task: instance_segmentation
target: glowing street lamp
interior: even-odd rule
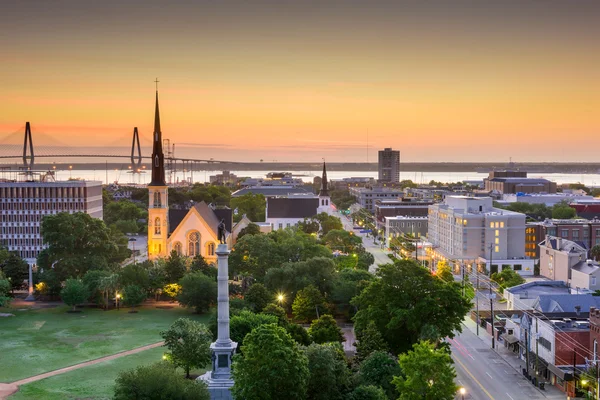
[[[283,304],[285,300],[285,295],[281,292],[277,294],[277,299],[278,303],[282,305]]]
[[[466,393],[466,389],[463,387],[462,386],[459,390],[460,395],[461,393],[462,400],[464,400],[464,397]]]
[[[120,308],[120,306],[119,301],[121,297],[121,294],[120,293],[116,293],[116,300],[117,310],[121,309]]]

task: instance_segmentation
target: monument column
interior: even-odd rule
[[[233,400],[230,390],[234,383],[231,377],[231,368],[232,358],[237,347],[237,343],[230,340],[229,311],[228,268],[228,259],[230,252],[226,244],[220,243],[216,250],[218,266],[218,274],[217,279],[218,285],[217,304],[218,302],[217,313],[218,330],[216,342],[211,344],[212,356],[212,370],[201,376],[197,379],[204,381],[207,384],[212,400]]]

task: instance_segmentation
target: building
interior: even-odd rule
[[[549,236],[540,243],[540,274],[550,279],[564,281],[569,287],[574,288],[578,291],[594,291],[600,289],[600,266],[595,262],[587,258],[588,251],[581,245],[575,242],[560,238]]]
[[[392,150],[392,148],[385,148],[384,150],[380,150],[378,154],[378,178],[379,182],[400,182],[400,152],[397,150]]]
[[[547,219],[542,222],[528,222],[526,225],[526,257],[538,259],[540,255],[539,243],[544,240],[546,236],[553,236],[576,242],[589,251],[595,245],[600,244],[600,219],[595,219],[589,220],[580,218],[578,219],[563,220],[555,219]]]
[[[428,206],[434,203],[430,201],[421,201],[415,198],[401,198],[397,200],[375,200],[375,211],[374,213],[378,230],[386,229],[386,217],[407,216],[413,216],[426,217],[428,214]]]
[[[433,247],[433,260],[454,260],[466,264],[469,269],[477,265],[479,270],[486,271],[491,274],[505,268],[511,268],[523,275],[534,275],[534,260],[525,258],[525,214],[494,208],[492,198],[487,197],[479,198],[460,196],[447,196],[443,203],[429,205],[428,224],[428,239]]]
[[[152,179],[148,186],[149,194],[148,223],[148,259],[153,260],[167,256],[174,250],[180,255],[191,257],[201,255],[211,262],[217,261],[215,250],[218,243],[218,227],[221,221],[225,224],[226,233],[232,232],[232,212],[229,208],[213,209],[203,202],[196,204],[188,210],[169,209],[168,202],[168,187],[165,180],[164,159],[160,121],[158,94],[157,90],[156,95],[152,161]],[[232,240],[231,236],[227,234],[229,246]]]
[[[276,186],[258,186],[246,187],[238,190],[232,193],[232,197],[239,197],[248,194],[262,194],[265,198],[274,197],[284,197],[296,194],[307,195],[312,195],[314,194],[301,187],[285,185],[278,185]]]
[[[330,180],[329,185],[330,183],[330,188],[335,189],[343,189],[345,190],[351,187],[370,187],[376,184],[374,178],[368,177],[348,177],[350,178],[345,178],[334,180]]]
[[[489,177],[484,179],[484,189],[487,191],[494,191],[500,194],[517,193],[557,193],[557,187],[556,183],[542,178],[528,178],[526,171],[493,171],[489,173]]]
[[[266,204],[266,223],[270,224],[273,230],[283,229],[295,226],[306,218],[309,218],[324,211],[329,214],[333,213],[333,208],[328,189],[328,183],[325,163],[323,163],[323,170],[321,182],[321,187],[318,196],[311,194],[300,194],[290,195],[286,197],[268,197]]]
[[[413,237],[418,238],[425,237],[427,234],[428,216],[394,216],[392,217],[385,217],[385,229],[386,247],[390,248],[392,238],[400,237],[410,235]]]
[[[590,329],[590,337],[589,348],[591,352],[591,359],[592,363],[598,366],[600,351],[599,345],[600,341],[600,310],[596,307],[590,307],[589,317]]]
[[[593,196],[571,194],[569,193],[506,193],[502,195],[501,205],[502,204],[510,205],[511,203],[520,202],[531,204],[544,204],[550,207],[562,202],[568,203],[593,200]]]
[[[586,199],[580,198],[569,204],[570,207],[576,209],[577,216],[590,220],[600,220],[600,199],[594,198],[590,199]]]
[[[357,203],[363,208],[374,214],[376,201],[380,199],[387,200],[398,200],[404,193],[401,189],[382,187],[349,187],[349,193],[355,196]]]
[[[507,310],[534,310],[534,304],[540,295],[556,295],[569,294],[570,290],[564,281],[555,281],[542,280],[538,281],[534,281],[515,286],[505,289],[503,294],[507,302]]]
[[[304,183],[301,178],[294,178],[292,172],[269,172],[265,178],[248,178],[239,184],[243,187],[253,187],[276,186],[302,186]]]
[[[40,234],[41,221],[44,216],[57,214],[61,212],[75,213],[84,212],[95,218],[103,219],[102,183],[98,181],[83,181],[79,180],[65,181],[54,181],[53,175],[33,172],[26,175],[26,180],[21,181],[17,180],[0,182],[0,211],[1,215],[0,242],[10,251],[15,252],[31,265],[36,264],[37,256],[45,247]]]
[[[209,180],[210,184],[217,185],[233,185],[237,184],[240,179],[237,175],[234,174],[229,171],[224,171],[220,174],[212,175],[209,178]]]

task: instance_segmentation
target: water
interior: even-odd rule
[[[107,172],[103,170],[62,170],[57,172],[57,180],[64,180],[71,178],[80,178],[88,180],[97,180],[107,183],[119,182],[121,184],[146,184],[150,182],[150,171],[145,171],[139,174],[133,174],[126,170],[111,170]],[[489,174],[474,172],[433,172],[401,171],[400,180],[409,179],[417,183],[427,183],[433,180],[443,182],[482,181]],[[600,186],[600,174],[578,174],[542,173],[531,173],[527,176],[534,178],[545,178],[558,184],[571,183],[581,183],[593,187]],[[334,180],[351,177],[369,177],[377,179],[378,171],[327,171],[329,180]],[[300,178],[305,182],[311,182],[317,176],[321,177],[321,170],[313,171],[293,171],[294,176]],[[223,171],[193,171],[193,182],[208,182],[210,176],[218,174]],[[239,177],[260,178],[273,171],[265,170],[261,171],[230,171]],[[177,171],[173,176],[173,182],[179,182],[192,179],[192,175],[190,172]]]

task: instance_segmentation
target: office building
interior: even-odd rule
[[[557,184],[546,179],[540,178],[528,178],[526,171],[492,171],[487,178],[484,179],[484,185],[485,191],[493,192],[493,191],[499,194],[520,193],[557,193]]]
[[[433,247],[432,256],[435,260],[444,260],[465,265],[470,269],[477,267],[481,271],[486,271],[491,274],[506,268],[510,268],[523,275],[534,275],[534,260],[525,258],[525,214],[494,208],[492,198],[488,197],[477,198],[462,196],[447,196],[443,203],[429,205],[428,238]]]
[[[600,245],[600,219],[595,218],[590,220],[580,218],[578,219],[547,219],[541,222],[529,222],[526,226],[526,256],[530,258],[540,258],[540,251],[538,244],[545,239],[546,236],[550,236],[559,237],[564,240],[569,240],[575,242],[580,245],[588,251],[595,245]]]
[[[24,181],[10,180],[0,182],[0,207],[1,217],[0,242],[10,251],[14,251],[31,265],[35,265],[38,254],[45,247],[40,234],[40,226],[44,216],[57,214],[61,212],[75,213],[84,212],[95,218],[103,219],[102,183],[97,181],[83,181],[79,180],[63,181],[54,181],[52,174],[42,174],[33,172],[21,177]]]
[[[376,201],[380,199],[387,200],[397,200],[402,197],[404,193],[401,189],[382,187],[349,187],[349,193],[355,197],[357,204],[374,214]]]
[[[392,148],[385,148],[384,150],[380,150],[378,154],[378,176],[379,182],[400,182],[400,152],[397,150],[392,150]]]

